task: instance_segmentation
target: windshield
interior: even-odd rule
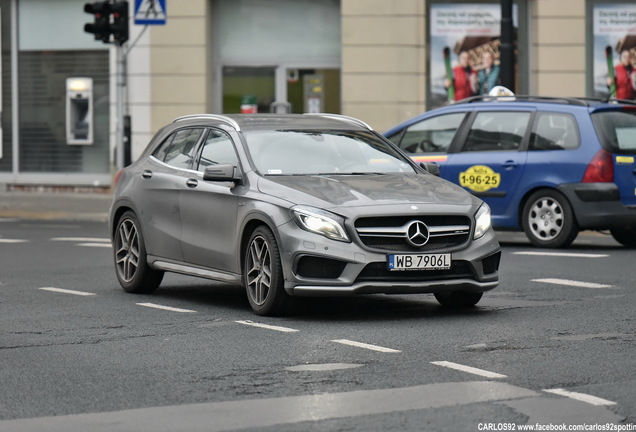
[[[603,147],[611,152],[616,153],[636,154],[636,111],[606,111],[598,112],[593,114],[593,120],[602,143]]]
[[[416,172],[411,164],[399,153],[388,144],[371,133],[354,131],[292,130],[278,130],[280,131],[253,132],[245,134],[248,148],[258,171],[265,175],[309,175],[391,173],[411,173]]]

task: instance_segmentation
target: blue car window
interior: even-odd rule
[[[441,115],[426,119],[408,127],[399,142],[392,139],[399,147],[409,153],[447,152],[452,141],[465,116],[464,112]]]
[[[636,154],[636,139],[633,138],[636,136],[636,112],[629,110],[630,111],[604,111],[592,114],[592,117],[597,130],[599,132],[599,136],[603,137],[602,141],[603,147],[612,152],[632,154]]]
[[[489,151],[513,151],[518,150],[526,133],[531,115],[529,112],[511,112],[485,111],[487,112],[478,112],[471,127],[462,151],[466,152]]]
[[[580,140],[574,117],[568,114],[556,113],[538,113],[531,136],[529,150],[558,150],[573,149],[578,147]]]

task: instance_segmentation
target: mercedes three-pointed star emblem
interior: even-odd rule
[[[427,225],[420,221],[413,221],[408,225],[406,234],[408,243],[415,247],[422,247],[428,242],[429,238],[429,231]]]

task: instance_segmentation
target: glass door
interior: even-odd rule
[[[339,69],[330,69],[286,68],[286,102],[288,102],[292,113],[316,113],[321,112],[336,113],[340,113],[340,73]]]
[[[235,67],[227,66],[223,68],[223,89],[222,112],[226,114],[239,113],[255,113],[253,112],[265,113],[270,112],[270,106],[275,100],[275,76],[276,68],[272,67]]]
[[[223,89],[222,112],[226,114],[237,113],[316,113],[321,112],[340,113],[340,70],[336,68],[291,68],[284,66],[273,67],[225,66],[222,73],[223,77]]]

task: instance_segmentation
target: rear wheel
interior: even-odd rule
[[[442,293],[434,293],[435,297],[440,304],[445,307],[452,308],[463,308],[475,306],[481,299],[484,293],[478,292],[444,292]]]
[[[251,308],[256,314],[272,316],[282,314],[290,298],[284,290],[284,281],[279,250],[274,235],[268,228],[260,226],[251,235],[245,255],[243,266],[244,270],[244,283]]]
[[[531,195],[524,206],[522,214],[522,226],[528,238],[532,244],[539,247],[554,248],[568,247],[578,235],[579,228],[571,206],[564,196],[554,190],[546,189],[535,192]]]
[[[133,293],[150,293],[155,291],[159,286],[162,280],[164,272],[152,269],[148,266],[147,261],[145,244],[138,220],[135,214],[131,211],[126,211],[119,220],[116,228],[113,249],[116,273],[118,279],[120,284],[125,291]]]
[[[614,239],[623,245],[629,247],[636,247],[636,227],[632,226],[630,227],[612,228],[610,231]]]

